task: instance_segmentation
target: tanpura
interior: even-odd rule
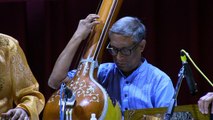
[[[96,26],[91,33],[88,40],[88,43],[80,61],[77,70],[76,74],[72,80],[64,85],[64,90],[61,86],[61,90],[56,91],[48,100],[43,113],[43,120],[84,120],[90,120],[91,116],[96,118],[100,120],[121,120],[121,114],[120,107],[117,102],[114,106],[105,89],[97,82],[97,75],[98,63],[100,63],[103,53],[104,49],[102,47],[106,45],[107,37],[107,33],[109,28],[115,20],[121,6],[123,0],[103,0],[100,8],[98,14],[100,16],[99,20],[102,22]],[[68,101],[70,102],[65,102],[62,99],[62,91],[67,89],[72,93],[71,97]]]

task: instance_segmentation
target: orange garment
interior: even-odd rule
[[[19,45],[18,41],[11,37],[0,33],[0,113],[4,113],[8,111],[10,109],[15,107],[19,107],[22,108],[27,111],[30,118],[30,120],[39,120],[39,115],[40,113],[43,109],[45,102],[45,100],[43,94],[39,92],[39,85],[37,81],[31,71],[29,67],[24,53]],[[17,106],[12,106],[15,104]]]

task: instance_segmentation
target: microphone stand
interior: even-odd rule
[[[59,103],[60,107],[60,120],[64,120],[65,110],[66,105],[64,104],[67,102],[64,102],[66,99],[65,100],[63,95],[65,92],[65,84],[63,83],[61,84],[60,93],[60,99]]]
[[[164,120],[170,120],[171,116],[172,118],[174,108],[176,103],[178,94],[180,89],[181,84],[185,74],[185,68],[183,65],[179,72],[178,77],[178,81],[176,86],[174,95],[171,101],[170,100],[170,104],[168,108],[167,107],[167,111],[164,116]]]
[[[72,110],[75,104],[76,98],[75,94],[73,94],[71,90],[68,89],[70,88],[67,88],[65,83],[63,83],[61,84],[60,93],[60,99],[59,103],[60,107],[60,120],[72,120]]]

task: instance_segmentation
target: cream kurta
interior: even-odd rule
[[[0,113],[2,113],[6,112],[10,109],[16,107],[12,105],[14,104],[26,110],[30,116],[30,120],[39,120],[39,114],[42,110],[44,106],[45,102],[44,96],[38,91],[39,89],[39,85],[36,80],[29,67],[25,56],[21,48],[18,43],[18,41],[11,37],[0,33]]]

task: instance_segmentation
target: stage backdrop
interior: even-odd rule
[[[124,0],[121,10],[120,10],[118,18],[125,16],[135,16],[142,20],[147,29],[147,44],[144,55],[149,62],[163,70],[172,78],[174,86],[176,86],[179,69],[181,68],[180,53],[180,49],[185,49],[204,73],[211,79],[213,79],[212,70],[213,72],[213,51],[212,47],[213,43],[213,13],[212,0],[149,0]],[[78,24],[79,20],[84,18],[91,13],[95,13],[97,7],[100,0],[0,0],[0,32],[10,35],[18,39],[25,53],[31,68],[40,85],[40,90],[45,96],[47,100],[54,91],[47,84],[47,82],[55,62],[57,58],[73,34]],[[212,87],[208,83],[189,62],[192,69],[195,80],[197,83],[199,92],[194,96],[190,95],[186,80],[183,81],[178,98],[178,105],[191,104],[196,104],[199,98],[207,92],[212,91]],[[107,51],[103,62],[111,61],[111,57]],[[71,67],[71,69],[75,68],[77,63],[75,60]]]

